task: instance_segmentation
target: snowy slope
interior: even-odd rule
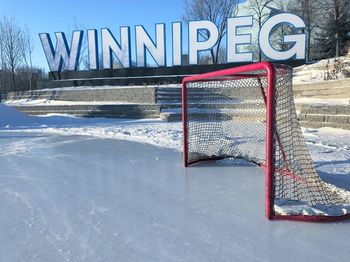
[[[6,105],[15,106],[23,106],[44,105],[52,105],[50,106],[59,105],[107,105],[105,104],[112,105],[133,104],[143,104],[141,103],[122,102],[118,101],[66,101],[47,99],[18,99],[14,100],[9,100],[5,102]]]
[[[179,149],[181,148],[181,140],[182,134],[180,123],[169,123],[163,122],[159,119],[132,120],[126,119],[96,118],[88,118],[76,117],[69,115],[64,115],[54,114],[43,116],[28,116],[10,107],[0,103],[0,130],[27,132],[37,131],[47,134],[68,135],[75,135],[92,136],[102,138],[112,138],[133,141],[148,143],[154,145]]]
[[[0,129],[15,132],[39,132],[44,134],[67,135],[76,135],[116,139],[140,142],[158,146],[171,148],[182,151],[182,127],[180,122],[164,122],[158,119],[135,120],[121,119],[89,118],[84,118],[60,115],[50,115],[43,117],[28,116],[6,105],[0,104]],[[303,129],[304,134],[312,156],[318,169],[326,173],[344,175],[350,175],[350,131],[328,128],[323,128],[319,129]]]
[[[328,59],[321,60],[315,63],[311,64],[303,65],[299,67],[294,68],[293,77],[293,84],[299,84],[317,82],[322,82],[326,80],[331,80],[349,78],[350,76],[350,56],[345,56],[343,57]]]
[[[0,128],[18,128],[24,126],[29,127],[37,125],[37,119],[20,112],[17,110],[13,108],[0,103]]]

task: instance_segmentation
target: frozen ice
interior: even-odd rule
[[[348,241],[350,221],[334,223],[309,223],[286,221],[269,221],[264,218],[264,170],[243,160],[228,160],[199,164],[186,169],[182,166],[181,143],[181,123],[164,123],[158,120],[140,120],[86,119],[62,116],[29,117],[2,105],[0,112],[0,201],[1,205],[0,222],[0,256],[3,261],[160,261],[347,261],[349,256]],[[350,190],[350,132],[328,128],[324,129],[304,129],[304,134],[317,169],[324,180]]]

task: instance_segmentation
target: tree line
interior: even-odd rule
[[[37,80],[45,78],[45,73],[43,69],[39,69],[34,67],[32,62],[32,58],[34,47],[32,35],[27,27],[18,25],[14,19],[3,17],[0,21],[0,93],[6,93],[12,91],[20,91],[36,89]]]
[[[307,41],[306,45],[307,53],[306,61],[309,62],[327,58],[343,56],[349,52],[350,42],[350,0],[248,0],[243,4],[239,4],[240,0],[184,0],[184,13],[182,18],[184,21],[197,20],[209,20],[216,24],[219,29],[219,33],[220,39],[214,48],[207,54],[202,54],[201,59],[202,63],[220,63],[224,62],[223,57],[221,49],[225,48],[222,40],[226,34],[226,19],[233,16],[245,14],[253,15],[255,25],[259,30],[267,18],[280,12],[290,12],[299,16],[305,21],[306,25],[304,32],[307,36]],[[275,29],[271,36],[271,43],[275,49],[282,51],[287,49],[289,44],[283,43],[282,36],[288,33],[295,33],[296,30],[287,25],[281,25]],[[254,61],[260,61],[265,59],[258,47],[257,40],[257,34],[253,38],[253,44],[250,51],[254,52]],[[209,37],[205,31],[200,34],[204,41]]]

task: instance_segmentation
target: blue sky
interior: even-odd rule
[[[35,47],[33,58],[34,65],[47,68],[47,62],[39,40],[38,33],[49,33],[54,40],[53,32],[60,31],[71,33],[75,19],[80,24],[89,29],[93,29],[110,28],[113,33],[118,34],[120,26],[130,26],[132,34],[135,25],[143,25],[152,37],[155,23],[165,23],[169,30],[171,22],[180,21],[183,13],[183,0],[154,0],[150,1],[132,0],[115,1],[99,0],[92,1],[82,0],[63,0],[57,1],[29,0],[25,1],[21,0],[0,0],[0,16],[4,16],[15,19],[18,24],[27,26],[33,35]]]

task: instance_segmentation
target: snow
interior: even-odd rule
[[[36,120],[39,120],[38,119],[28,116],[25,114],[20,112],[13,108],[0,103],[0,128],[8,128],[12,127],[17,128],[24,126],[28,127],[29,126],[37,125]]]
[[[48,105],[53,105],[51,106],[58,105],[114,105],[135,104],[143,104],[141,103],[122,102],[118,101],[66,101],[47,99],[17,99],[15,100],[7,100],[4,104],[11,106],[19,106]]]
[[[345,56],[343,57],[328,59],[321,60],[315,63],[303,65],[299,67],[294,68],[293,77],[293,84],[300,84],[311,83],[322,82],[326,80],[332,80],[348,78],[350,75],[350,56]]]
[[[318,173],[325,175],[333,175],[350,176],[350,131],[325,127],[320,129],[303,129],[305,139],[311,153],[311,155]],[[350,190],[350,188],[346,189]]]
[[[140,120],[122,119],[100,118],[85,118],[59,114],[52,114],[38,117],[34,116],[28,116],[7,105],[0,104],[0,130],[3,129],[14,132],[40,132],[45,134],[66,135],[74,135],[91,136],[101,138],[109,138],[148,143],[154,145],[165,147],[180,149],[182,132],[180,123],[171,123],[163,122],[159,119],[144,119]]]
[[[13,132],[38,132],[47,135],[60,135],[69,136],[74,135],[95,137],[98,138],[118,139],[145,143],[174,149],[182,151],[182,126],[180,122],[164,122],[159,119],[144,119],[140,120],[122,119],[98,118],[88,118],[76,117],[68,115],[52,114],[40,117],[28,116],[11,107],[0,103],[0,130],[5,130]],[[337,174],[343,174],[350,173],[350,131],[325,127],[320,129],[302,128],[305,138],[317,167],[321,170]],[[329,164],[333,161],[345,161],[336,165]]]
[[[296,215],[313,216],[311,215],[318,216],[328,216],[330,215],[335,216],[339,216],[348,214],[350,210],[350,206],[341,207],[337,206],[333,206],[331,207],[323,205],[319,205],[316,207],[312,207],[303,203],[302,202],[288,199],[276,199],[274,208],[277,214],[284,215]]]
[[[98,118],[83,118],[66,115],[52,114],[40,117],[28,116],[10,107],[0,103],[0,130],[4,130],[24,133],[37,132],[48,135],[60,135],[69,136],[74,135],[113,139],[117,139],[140,142],[174,149],[181,151],[182,137],[182,126],[180,122],[164,122],[159,119],[146,119],[140,120],[120,119]],[[304,135],[316,165],[322,171],[337,174],[345,174],[350,173],[350,131],[330,128],[325,128],[317,129],[303,128]],[[331,165],[332,161],[337,161],[338,165]],[[342,161],[345,163],[338,163]]]
[[[350,105],[350,98],[338,99],[326,98],[328,99],[320,98],[311,98],[303,97],[301,98],[295,98],[294,100],[295,104],[301,104],[320,105]]]
[[[281,221],[267,221],[264,217],[264,171],[245,161],[228,159],[214,163],[208,163],[186,169],[182,167],[182,127],[180,122],[166,123],[158,119],[144,120],[79,118],[65,115],[51,115],[43,117],[27,116],[4,104],[0,104],[0,167],[0,199],[2,206],[0,217],[0,253],[2,261],[188,261],[348,261],[348,242],[349,222],[318,224]],[[304,128],[303,132],[318,172],[324,180],[350,191],[350,131],[329,128],[313,129]],[[291,247],[294,255],[289,257]]]

